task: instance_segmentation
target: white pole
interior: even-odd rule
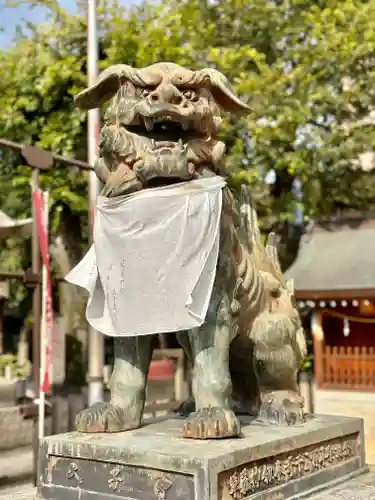
[[[45,377],[47,361],[46,350],[49,339],[47,323],[47,268],[43,263],[42,272],[42,300],[41,323],[41,339],[40,343],[41,349],[40,360],[40,374],[39,381],[40,379],[39,398],[39,416],[38,421],[39,425],[38,434],[39,439],[44,438],[45,420],[45,395],[43,382]],[[45,234],[48,235],[48,192],[43,192],[43,222],[45,230]]]
[[[104,357],[104,340],[102,334],[90,327],[89,326],[88,349],[88,399],[89,405],[103,401],[103,379]],[[92,86],[98,78],[98,49],[97,26],[96,0],[88,0],[88,21],[87,44],[88,76],[88,85]],[[92,166],[96,159],[98,150],[100,121],[100,113],[99,109],[93,109],[88,111],[88,163]],[[93,228],[96,200],[100,190],[100,184],[94,172],[90,170],[89,175],[89,207],[90,229],[91,242],[93,235]]]

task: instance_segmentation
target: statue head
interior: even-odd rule
[[[225,76],[215,69],[207,69],[192,71],[172,63],[157,63],[145,68],[137,69],[121,64],[113,66],[102,72],[94,85],[78,94],[75,98],[76,105],[83,109],[97,108],[110,100],[105,116],[105,124],[102,130],[100,152],[109,173],[113,170],[113,164],[125,163],[130,170],[134,169],[139,179],[144,182],[156,177],[165,177],[186,180],[192,177],[201,166],[219,163],[224,151],[222,144],[215,140],[221,121],[221,110],[238,114],[246,114],[250,109],[236,95]]]

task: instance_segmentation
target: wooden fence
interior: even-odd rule
[[[322,379],[319,385],[321,388],[328,389],[356,390],[365,391],[375,391],[375,347],[370,347],[330,346],[324,345],[322,352]]]

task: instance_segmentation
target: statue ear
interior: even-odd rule
[[[222,73],[215,69],[209,68],[196,72],[196,80],[209,82],[211,91],[214,98],[220,107],[226,111],[241,115],[245,115],[250,112],[250,108],[248,105],[241,101],[232,88],[227,78]]]
[[[77,106],[82,109],[92,109],[100,107],[104,103],[111,99],[116,93],[122,83],[127,80],[131,80],[135,82],[140,78],[139,72],[128,65],[119,64],[110,67],[100,73],[99,77],[94,85],[82,91],[74,97],[74,101]]]

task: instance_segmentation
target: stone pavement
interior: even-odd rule
[[[21,486],[15,486],[10,488],[0,489],[0,500],[34,500],[36,495],[36,489],[30,484],[25,484]]]
[[[346,482],[327,491],[316,495],[310,498],[310,500],[375,500],[375,470],[371,470],[369,473],[365,474]]]
[[[368,464],[375,465],[375,393],[363,393],[344,391],[331,391],[315,390],[315,413],[329,415],[339,415],[351,417],[359,417],[364,419],[365,438],[366,448],[366,461]],[[373,497],[375,499],[375,493]]]
[[[17,482],[29,480],[32,476],[33,458],[31,447],[25,447],[10,451],[0,451],[0,487]]]

